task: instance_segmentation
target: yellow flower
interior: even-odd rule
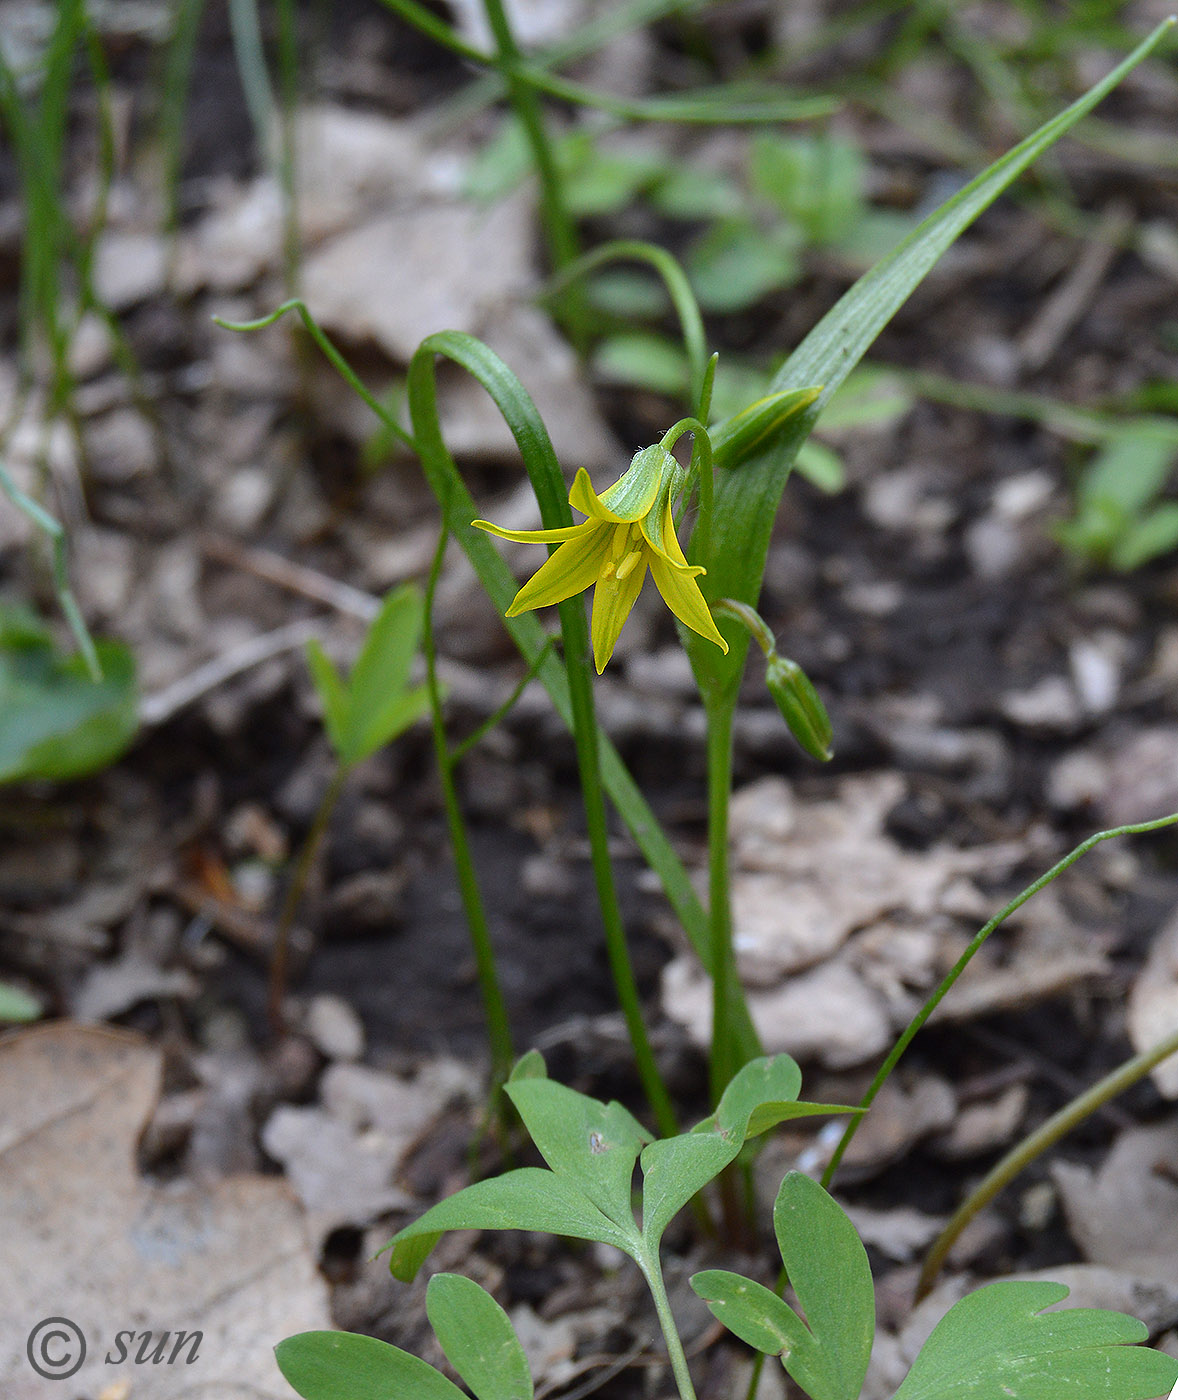
[[[657,444],[637,453],[626,473],[598,497],[584,468],[578,471],[569,495],[569,503],[588,518],[579,525],[551,530],[510,531],[478,519],[474,526],[513,541],[561,544],[548,560],[518,592],[507,612],[508,617],[567,599],[594,584],[591,632],[596,670],[600,673],[609,661],[623,625],[640,592],[648,567],[665,602],[684,625],[727,651],[728,646],[718,630],[695,578],[706,570],[687,563],[674,531],[671,496],[680,468],[668,450]]]

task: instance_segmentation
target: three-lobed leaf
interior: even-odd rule
[[[875,1324],[874,1291],[866,1252],[849,1218],[819,1184],[797,1171],[785,1176],[774,1207],[774,1224],[786,1271],[805,1314],[805,1322],[782,1298],[760,1284],[723,1270],[705,1271],[692,1277],[691,1286],[707,1303],[713,1314],[740,1338],[761,1351],[778,1355],[789,1374],[813,1400],[858,1400],[870,1357]]]
[[[643,1146],[650,1141],[650,1135],[629,1111],[616,1102],[606,1104],[546,1078],[527,1077],[510,1081],[504,1088],[520,1115],[531,1138],[552,1170],[577,1186],[599,1210],[622,1229],[633,1230],[635,1226],[631,1205],[633,1171]]]
[[[782,1359],[788,1373],[815,1400],[858,1400],[870,1357],[875,1325],[875,1300],[870,1266],[860,1237],[844,1211],[818,1183],[798,1171],[787,1173],[777,1195],[773,1215],[775,1232],[785,1269],[807,1320],[807,1342]]]
[[[673,1217],[701,1189],[734,1160],[747,1140],[782,1122],[803,1116],[849,1112],[845,1107],[796,1101],[801,1088],[801,1071],[790,1056],[783,1054],[773,1057],[760,1057],[744,1065],[724,1091],[716,1113],[687,1133],[654,1142],[643,1150],[640,1161],[644,1177],[642,1211],[644,1241],[652,1250]]]
[[[1064,1285],[1050,1282],[1007,1280],[986,1285],[958,1301],[935,1327],[892,1400],[1082,1400],[1154,1400],[1169,1393],[1178,1376],[1178,1361],[1162,1352],[1139,1346],[1149,1335],[1145,1325],[1121,1313],[1095,1309],[1074,1309],[1045,1313],[1041,1311],[1065,1299],[1069,1291]]]
[[[478,1400],[532,1400],[533,1385],[528,1362],[510,1321],[498,1303],[478,1283],[459,1275],[440,1273],[430,1278],[426,1299],[427,1316],[447,1359]]]

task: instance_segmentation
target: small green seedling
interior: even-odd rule
[[[372,623],[350,675],[345,680],[315,640],[307,644],[308,666],[323,705],[325,729],[341,769],[349,770],[387,744],[427,712],[429,700],[424,686],[408,689],[409,672],[421,638],[422,602],[419,589],[406,583],[388,594]]]
[[[356,765],[396,738],[430,709],[427,687],[408,687],[410,669],[421,639],[423,604],[419,588],[407,582],[389,593],[372,622],[351,672],[345,679],[314,639],[307,647],[308,666],[323,706],[325,729],[338,764],[321,801],[298,856],[276,928],[270,970],[269,1017],[276,1034],[283,1025],[282,1004],[286,988],[289,934],[315,859],[346,780]]]
[[[1178,500],[1159,500],[1178,463],[1178,422],[1161,418],[1133,421],[1112,436],[1084,469],[1077,484],[1075,514],[1057,525],[1054,534],[1067,551],[1081,563],[1128,572],[1178,547]]]
[[[57,649],[49,630],[27,609],[0,607],[0,783],[34,780],[64,780],[86,776],[114,762],[129,746],[139,726],[135,660],[129,648],[115,641],[98,641],[94,653],[102,678],[93,680],[82,654],[64,655]]]
[[[651,1291],[681,1400],[694,1400],[695,1391],[666,1291],[659,1256],[660,1239],[673,1217],[737,1158],[745,1143],[785,1121],[854,1110],[800,1101],[801,1072],[788,1055],[752,1060],[728,1084],[716,1113],[688,1132],[657,1141],[626,1111],[549,1081],[542,1058],[533,1051],[520,1062],[505,1089],[549,1168],[524,1167],[472,1185],[434,1206],[390,1241],[393,1275],[411,1281],[444,1231],[455,1229],[537,1230],[613,1245],[634,1260]],[[1005,1281],[981,1288],[956,1304],[932,1333],[892,1400],[959,1400],[995,1396],[1010,1400],[1098,1400],[1155,1400],[1178,1379],[1178,1360],[1141,1345],[1149,1336],[1143,1324],[1121,1314],[1088,1308],[1042,1314],[1065,1297],[1068,1289],[1054,1283]],[[858,1400],[870,1360],[875,1325],[874,1290],[866,1252],[847,1214],[817,1182],[794,1170],[782,1182],[773,1211],[774,1232],[801,1313],[766,1286],[729,1271],[709,1270],[694,1275],[690,1285],[728,1329],[756,1350],[779,1358],[788,1375],[813,1400]],[[463,1392],[420,1359],[372,1338],[314,1331],[289,1338],[275,1349],[280,1370],[304,1400],[364,1400],[368,1397],[456,1400]],[[471,1280],[439,1273],[428,1284],[427,1312],[444,1353],[477,1400],[531,1400],[533,1385],[524,1354],[503,1310]],[[642,1173],[640,1220],[633,1210],[635,1165]]]

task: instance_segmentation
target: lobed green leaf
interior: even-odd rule
[[[633,1232],[626,1233],[603,1214],[574,1183],[542,1168],[520,1168],[495,1178],[477,1182],[438,1203],[395,1235],[389,1246],[391,1273],[405,1281],[411,1280],[442,1233],[456,1229],[517,1229],[538,1231],[613,1244],[629,1253],[633,1247]]]
[[[521,1116],[529,1134],[552,1171],[574,1184],[605,1215],[623,1230],[635,1231],[631,1192],[634,1168],[644,1144],[650,1141],[650,1133],[619,1103],[606,1104],[546,1078],[525,1078],[509,1082],[504,1089]]]
[[[1123,1314],[1099,1309],[1072,1309],[1044,1314],[1043,1310],[1065,1299],[1069,1291],[1063,1284],[1008,1279],[981,1288],[957,1302],[935,1327],[892,1400],[1029,1400],[1150,1400],[1167,1394],[1178,1378],[1178,1359],[1138,1345],[1149,1336],[1143,1323]]]
[[[478,1400],[532,1400],[533,1384],[527,1359],[506,1313],[492,1297],[474,1281],[459,1275],[440,1273],[430,1278],[426,1298],[427,1316],[447,1358]]]
[[[869,1363],[875,1326],[875,1301],[871,1272],[864,1246],[847,1215],[817,1182],[797,1171],[785,1175],[773,1211],[775,1231],[784,1266],[807,1321],[806,1340],[781,1359],[790,1376],[815,1400],[857,1400]]]

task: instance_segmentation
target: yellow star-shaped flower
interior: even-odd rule
[[[503,538],[519,542],[559,543],[559,547],[517,594],[506,616],[560,602],[594,585],[591,631],[595,665],[599,674],[609,661],[621,629],[640,592],[648,567],[665,602],[684,625],[727,651],[729,647],[718,630],[695,578],[706,570],[688,564],[675,534],[671,498],[680,468],[668,450],[657,444],[637,453],[626,473],[598,497],[584,468],[578,471],[569,494],[570,505],[589,518],[579,525],[549,530],[511,531],[478,519],[472,524]]]

